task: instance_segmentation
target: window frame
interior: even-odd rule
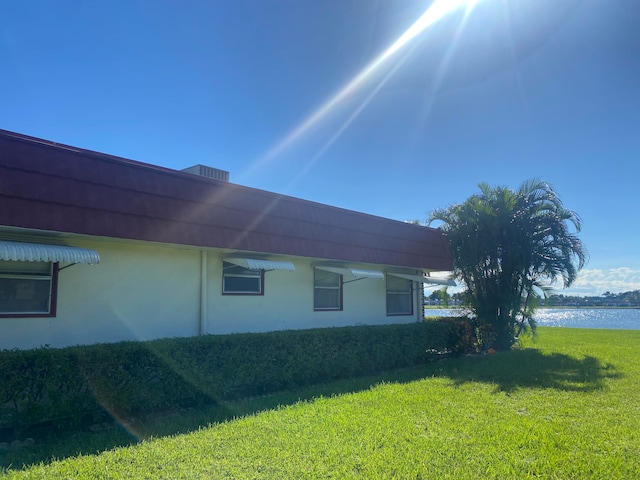
[[[263,269],[257,270],[248,269],[223,260],[222,265],[223,265],[222,272],[222,286],[221,284],[222,295],[229,296],[264,296],[264,275],[265,271]],[[227,291],[226,286],[226,277],[243,278],[259,278],[259,292],[251,291]],[[241,269],[247,272],[256,272],[252,275],[244,274],[231,274],[225,273],[231,268]]]
[[[337,273],[327,271],[320,268],[314,267],[313,278],[313,310],[318,312],[335,311],[343,311],[343,286],[344,284],[342,275]],[[336,307],[318,307],[316,304],[316,290],[338,290],[338,299],[339,305]],[[317,285],[317,271],[320,270],[325,274],[336,275],[338,282],[338,286],[327,286]]]
[[[385,280],[386,284],[385,287],[386,293],[385,297],[386,301],[386,316],[410,316],[414,315],[414,302],[413,289],[414,283],[412,280],[404,279],[397,277],[393,277],[393,282],[398,281],[404,281],[408,282],[408,290],[403,291],[397,290],[389,290],[389,279],[393,276],[387,274]],[[390,307],[389,296],[392,295],[409,295],[409,312],[390,312]]]
[[[26,278],[30,277],[49,280],[48,312],[34,312],[18,313],[20,312],[7,313],[0,311],[0,318],[49,318],[56,317],[57,311],[58,278],[59,270],[59,262],[40,262],[49,264],[49,275],[35,273],[5,272],[0,271],[0,278]],[[24,262],[16,261],[15,263],[28,263]]]

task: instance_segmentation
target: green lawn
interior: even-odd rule
[[[7,469],[6,478],[190,478],[402,478],[640,478],[640,331],[622,331],[540,328],[538,343],[528,342],[522,350],[488,356],[465,357],[382,377],[343,382],[312,390],[225,405],[227,417],[236,413],[267,410],[183,434],[145,440],[137,444],[91,454],[73,456],[73,452],[99,450],[101,445],[125,444],[123,431],[88,434],[51,445],[37,445],[3,461],[26,465],[24,470]],[[164,419],[167,431],[192,428],[207,412],[185,418]],[[46,448],[61,460],[29,464],[29,458],[42,457]],[[130,427],[140,435],[145,425]],[[225,416],[209,418],[212,423]],[[308,400],[291,402],[298,397]]]

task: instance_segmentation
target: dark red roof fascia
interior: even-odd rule
[[[100,236],[311,257],[447,271],[452,269],[451,258],[440,230],[405,223],[207,178],[0,130],[0,225]]]

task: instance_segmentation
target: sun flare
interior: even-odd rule
[[[254,165],[257,167],[275,158],[338,105],[352,94],[368,79],[391,57],[424,31],[454,11],[464,7],[466,11],[465,18],[480,0],[435,0],[419,18],[387,49],[370,63],[357,75],[352,79],[332,97],[309,116]]]

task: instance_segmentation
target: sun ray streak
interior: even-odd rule
[[[415,48],[413,48],[404,55],[379,83],[373,91],[369,94],[336,132],[314,156],[309,160],[298,174],[291,180],[287,186],[289,188],[300,180],[324,154],[339,138],[370,102],[407,59],[408,59]],[[264,207],[261,212],[241,233],[237,239],[238,243],[255,231],[266,216],[276,208],[282,197],[277,197]]]
[[[439,65],[435,72],[435,76],[431,90],[425,105],[423,113],[421,116],[420,125],[425,125],[436,98],[436,95],[444,82],[445,76],[454,57],[455,52],[460,40],[462,34],[466,26],[475,2],[469,2],[462,20],[457,27],[453,37],[453,41],[449,44]]]
[[[340,127],[313,157],[306,163],[304,167],[286,187],[289,188],[308,172],[312,167],[341,136],[356,119],[360,114],[392,77],[411,55],[416,48],[413,48],[404,55],[385,76],[378,84],[375,88],[360,104]]]
[[[409,27],[391,46],[369,64],[330,99],[322,105],[260,159],[256,163],[255,168],[269,161],[276,157],[354,92],[383,64],[392,56],[425,30],[439,21],[448,14],[456,10],[462,6],[466,6],[467,12],[480,0],[435,0],[416,22]]]
[[[517,89],[523,106],[527,113],[530,113],[530,105],[523,77],[518,63],[517,62],[517,57],[515,45],[513,39],[513,23],[511,17],[511,11],[509,3],[505,0],[502,0],[503,6],[502,10],[506,18],[506,22],[508,30],[508,45],[511,55],[512,61],[516,67],[514,70],[514,75]]]

